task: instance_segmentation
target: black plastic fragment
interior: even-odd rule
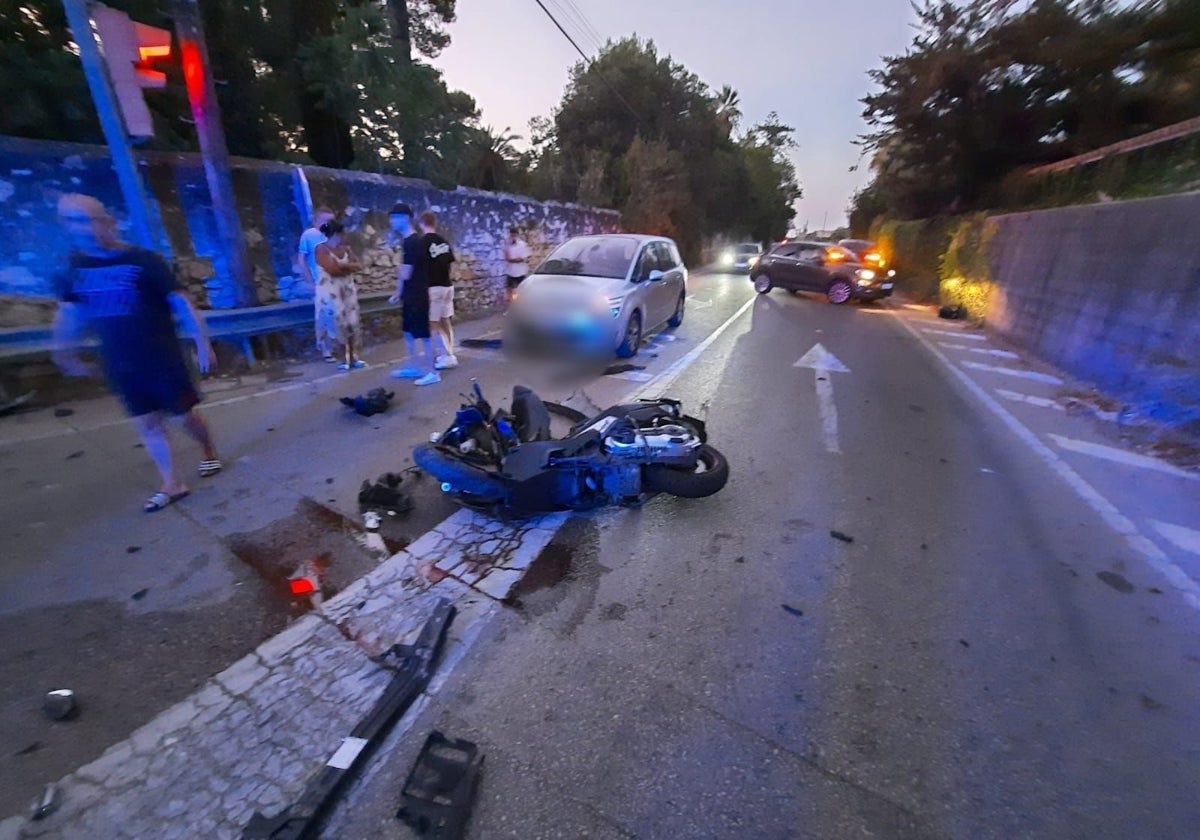
[[[464,837],[484,757],[474,743],[465,740],[448,738],[435,729],[428,737],[402,790],[402,804],[396,815],[420,837],[453,840]]]

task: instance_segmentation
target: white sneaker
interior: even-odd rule
[[[419,386],[435,384],[441,382],[441,376],[435,371],[433,371],[420,378],[415,380],[414,384]]]
[[[459,363],[456,357],[452,354],[438,357],[435,362],[435,369],[439,370],[452,369],[458,367]]]

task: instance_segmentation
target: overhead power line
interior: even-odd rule
[[[564,7],[569,17],[573,18],[579,28],[596,46],[598,52],[603,49],[605,40],[593,25],[582,10],[574,0],[556,0],[560,6]]]
[[[601,79],[628,111],[639,125],[643,124],[639,115],[624,97],[600,70],[595,65],[593,60],[587,55],[546,6],[543,0],[534,0],[561,33],[571,44],[583,59],[585,63],[591,65]]]

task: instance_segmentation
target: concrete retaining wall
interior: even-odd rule
[[[501,242],[511,224],[520,225],[537,261],[556,245],[572,235],[619,230],[618,213],[473,190],[440,191],[424,181],[306,166],[303,170],[314,205],[328,205],[342,216],[351,229],[350,243],[366,267],[358,279],[362,292],[394,289],[397,249],[387,243],[387,211],[395,202],[407,202],[418,211],[433,209],[460,257],[455,272],[459,308],[466,314],[484,311],[504,301]],[[67,247],[56,221],[56,201],[63,192],[83,192],[100,198],[123,219],[124,205],[106,147],[0,138],[0,327],[45,323],[54,308],[45,301],[54,274],[65,262]],[[144,153],[139,156],[146,185],[160,205],[177,274],[202,307],[231,308],[234,300],[216,241],[206,182],[199,157],[193,154]],[[302,224],[297,198],[297,166],[235,158],[232,173],[246,244],[255,273],[260,303],[312,297],[298,282],[294,256]]]
[[[1200,431],[1200,192],[1149,199],[1074,207],[994,217],[998,227],[988,251],[995,284],[987,316],[990,327],[1067,371],[1130,400],[1158,419]]]

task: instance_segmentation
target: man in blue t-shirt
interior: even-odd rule
[[[86,328],[94,332],[100,340],[100,360],[106,379],[135,421],[144,445],[161,474],[162,486],[144,505],[145,512],[159,511],[189,494],[188,488],[176,477],[163,419],[168,416],[182,417],[184,430],[200,444],[204,452],[198,473],[205,478],[223,469],[208,426],[196,407],[201,400],[186,363],[175,330],[175,318],[180,320],[186,334],[195,340],[200,370],[207,373],[214,361],[204,322],[180,289],[169,266],[159,255],[121,242],[113,218],[97,199],[83,195],[64,195],[58,203],[58,215],[73,245],[68,269],[58,280],[60,304],[54,327],[56,364],[69,376],[87,376],[93,372],[78,356],[79,339]]]
[[[400,303],[402,307],[402,327],[405,338],[407,354],[406,363],[391,373],[395,377],[413,379],[417,385],[428,385],[440,382],[431,336],[429,284],[422,236],[415,231],[412,207],[402,203],[394,205],[389,214],[391,230],[402,239],[402,264],[398,267],[397,291],[388,301],[393,304]],[[419,364],[416,349],[417,339],[423,342],[424,366]]]

